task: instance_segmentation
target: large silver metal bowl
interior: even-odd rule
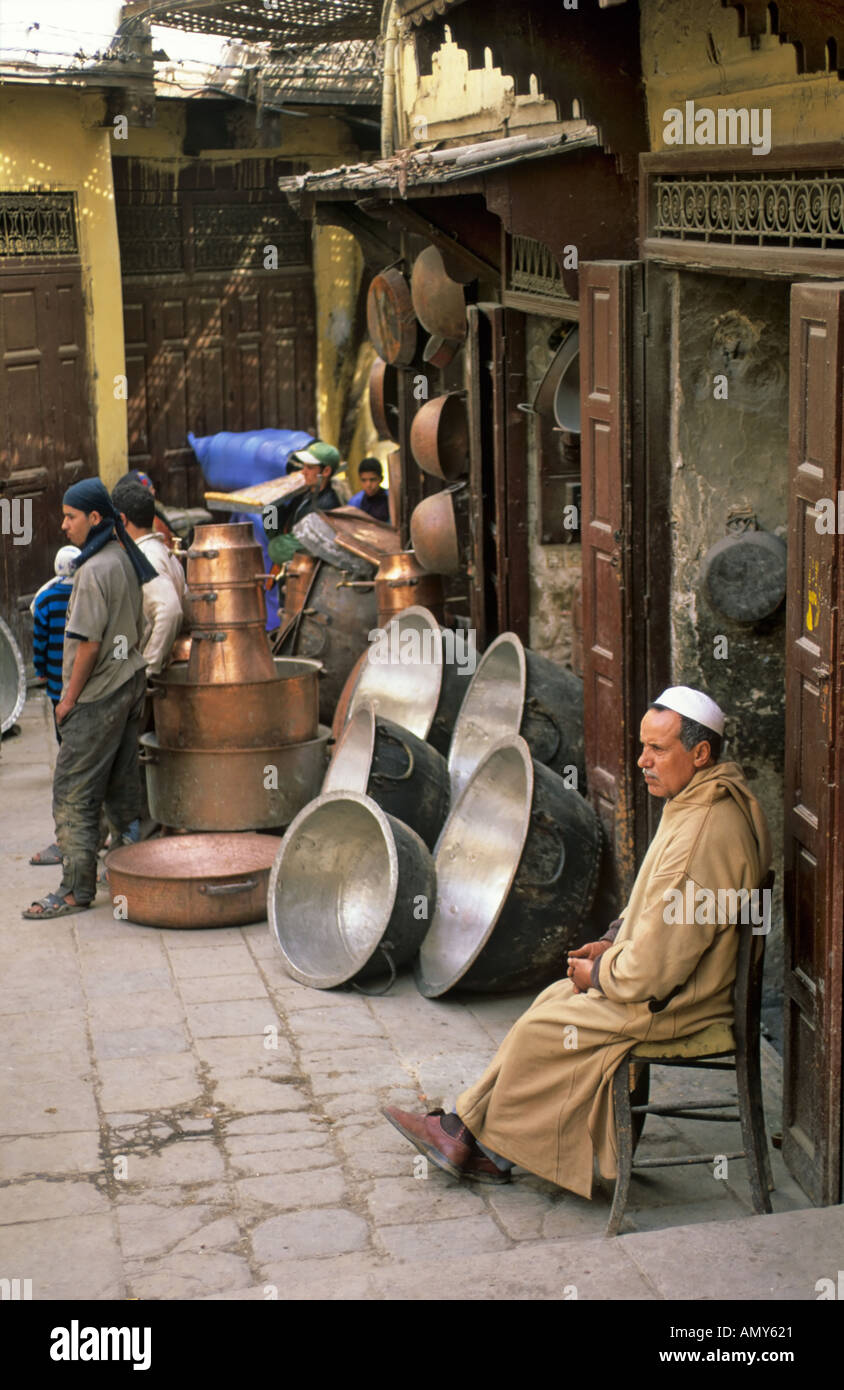
[[[388,719],[422,739],[427,739],[444,755],[447,751],[455,716],[467,688],[469,678],[448,662],[444,644],[443,630],[430,610],[414,605],[395,616],[381,632],[384,637],[371,641],[348,707],[346,721],[367,701],[371,701],[378,716]]]
[[[532,760],[526,741],[512,734],[494,745],[470,778],[444,826],[436,846],[437,905],[416,966],[417,985],[424,996],[439,997],[458,984],[464,989],[498,992],[534,987],[564,974],[567,949],[579,945],[597,885],[602,843],[600,825],[590,805],[555,773]]]
[[[296,817],[285,835],[270,874],[268,893],[268,915],[271,931],[289,975],[312,988],[328,989],[354,979],[384,975],[412,959],[427,929],[436,902],[436,881],[432,857],[417,834],[384,812],[368,796],[336,790],[319,796]]]
[[[0,733],[4,733],[14,725],[23,710],[26,698],[26,674],[22,655],[19,647],[11,631],[4,620],[0,619]]]
[[[574,778],[569,775],[567,784],[585,792],[585,769],[583,719],[583,686],[579,677],[524,647],[516,633],[507,632],[495,639],[479,662],[456,719],[448,755],[452,802],[456,801],[480,761],[499,739],[509,734],[522,734],[534,759],[562,775],[577,773]]]

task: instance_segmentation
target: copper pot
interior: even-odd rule
[[[163,748],[223,749],[261,747],[299,743],[317,736],[320,663],[304,659],[276,658],[274,663],[277,680],[200,685],[188,682],[185,668],[165,672],[151,679],[155,732]]]
[[[187,681],[194,684],[220,683],[229,685],[275,679],[276,674],[271,650],[264,624],[258,623],[218,630],[198,629],[193,632],[190,656],[187,667]]]
[[[288,825],[306,804],[318,795],[324,775],[330,730],[321,725],[316,738],[303,743],[248,749],[162,749],[155,734],[142,734],[140,761],[145,765],[150,815],[165,826],[200,831],[232,831],[275,828]]]
[[[128,920],[139,924],[168,928],[204,928],[234,926],[265,920],[269,873],[281,843],[278,837],[256,833],[192,835],[155,839],[114,849],[105,860],[111,894],[124,896]]]
[[[310,553],[302,551],[295,554],[288,563],[285,572],[284,611],[289,617],[300,611],[305,601],[318,560]]]
[[[411,450],[418,465],[426,472],[446,482],[453,482],[469,470],[469,430],[466,403],[462,393],[454,392],[433,398],[422,405],[413,419],[410,434]]]
[[[399,376],[397,369],[384,361],[381,357],[377,357],[370,372],[369,385],[369,403],[373,422],[379,438],[388,438],[398,443],[399,433],[398,408]]]
[[[189,587],[187,597],[188,622],[191,628],[225,629],[246,624],[266,623],[266,605],[263,586],[257,579],[247,583],[235,584],[218,584],[205,587]]]
[[[188,662],[191,650],[192,642],[190,633],[180,633],[176,638],[171,649],[169,664],[171,666]]]
[[[416,352],[418,337],[418,324],[414,311],[409,288],[405,277],[397,268],[389,268],[373,278],[367,295],[367,321],[368,331],[379,355],[387,364],[407,366],[411,364]]]
[[[464,293],[461,285],[455,282],[446,272],[440,252],[435,246],[429,246],[415,259],[411,278],[411,297],[413,308],[419,321],[429,334],[460,342],[466,337],[467,328]]]
[[[264,561],[261,546],[256,542],[252,522],[241,523],[213,524],[197,528],[192,546],[187,553],[187,580],[189,587],[204,589],[220,585],[251,582],[263,576]]]
[[[454,490],[449,488],[424,499],[415,507],[410,519],[411,544],[417,559],[423,569],[439,574],[453,574],[460,571],[460,554],[454,502]]]
[[[426,571],[418,562],[412,550],[387,557],[380,565],[375,577],[375,589],[378,612],[378,627],[384,627],[396,613],[415,605],[420,605],[430,610],[441,624],[444,620],[444,600],[442,580],[440,576]]]

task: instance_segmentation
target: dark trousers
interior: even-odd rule
[[[96,895],[97,853],[101,841],[100,814],[103,808],[114,832],[122,834],[139,814],[140,796],[138,741],[146,682],[145,671],[138,671],[112,694],[100,700],[75,705],[60,726],[61,742],[55,768],[53,791],[53,811],[57,841],[62,853],[63,877],[59,892],[63,897],[72,894],[79,904],[91,902]]]

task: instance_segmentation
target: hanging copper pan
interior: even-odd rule
[[[440,252],[435,246],[428,246],[415,260],[411,279],[411,296],[413,308],[419,321],[429,334],[462,343],[466,335],[467,329],[464,293],[462,287],[449,277],[445,270]]]
[[[454,482],[469,470],[469,430],[466,404],[462,393],[455,392],[439,396],[424,403],[413,419],[410,435],[411,450],[418,465],[426,472],[446,482]]]
[[[425,499],[416,506],[410,518],[411,543],[417,559],[424,569],[440,574],[453,574],[460,571],[460,555],[453,489],[446,489]]]
[[[397,268],[390,268],[373,278],[367,296],[367,321],[368,331],[379,355],[387,364],[409,366],[416,353],[418,337],[418,324],[414,312],[409,288],[405,277]]]
[[[384,361],[381,357],[377,357],[370,372],[369,385],[369,400],[372,419],[379,438],[388,438],[398,443],[398,407],[399,375],[397,369]]]
[[[451,363],[462,345],[459,341],[449,339],[433,334],[429,339],[423,351],[423,359],[425,363],[437,369],[444,369]]]

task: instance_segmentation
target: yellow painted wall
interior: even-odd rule
[[[98,461],[100,475],[108,486],[126,471],[127,443],[126,400],[114,398],[114,377],[124,372],[124,351],[121,284],[111,164],[111,139],[109,131],[99,126],[104,117],[104,99],[99,95],[58,88],[0,86],[0,127],[3,133],[0,151],[0,191],[71,191],[76,193],[87,343],[87,362],[96,449],[91,472]]]
[[[699,106],[740,106],[770,108],[772,154],[779,145],[840,140],[844,126],[844,85],[835,74],[798,74],[794,46],[781,43],[777,35],[762,36],[755,51],[749,38],[739,38],[739,14],[734,8],[724,9],[720,0],[642,0],[641,51],[653,150],[663,149],[664,111],[691,99]],[[760,170],[764,168],[765,156],[759,155]],[[684,148],[673,144],[672,151]]]

